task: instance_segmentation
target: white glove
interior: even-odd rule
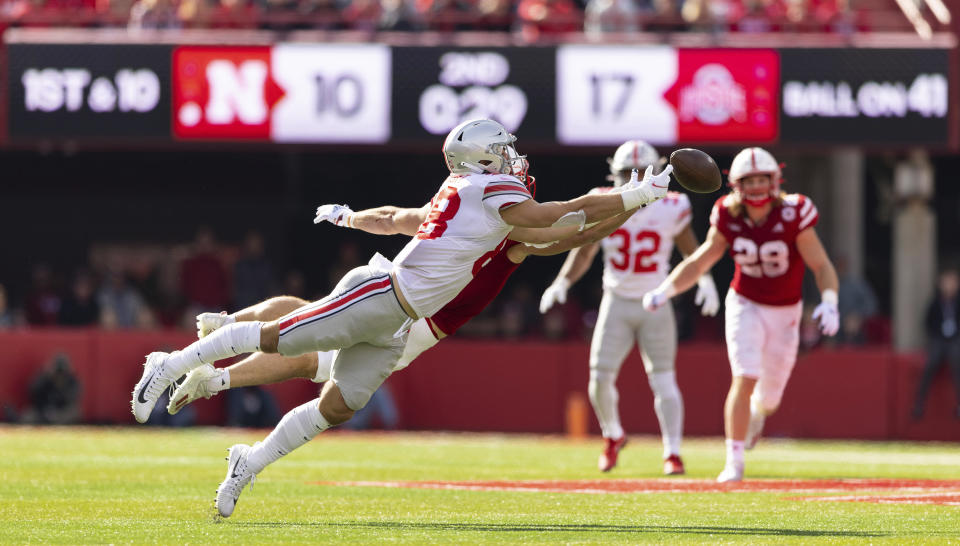
[[[316,224],[326,221],[338,226],[343,226],[350,227],[350,217],[355,213],[346,205],[326,204],[318,207],[316,213],[313,223]]]
[[[667,296],[666,292],[661,290],[659,288],[644,294],[642,300],[642,305],[644,309],[650,312],[656,311],[668,302],[670,298]]]
[[[836,291],[831,290],[825,290],[822,295],[822,301],[813,311],[812,318],[815,320],[819,319],[821,333],[827,336],[833,336],[839,331],[839,315],[837,297]]]
[[[539,311],[544,314],[556,303],[564,304],[567,299],[567,292],[571,283],[564,277],[556,280],[544,291],[540,302]]]
[[[704,316],[715,316],[719,310],[720,302],[718,292],[712,277],[709,273],[706,273],[699,278],[697,283],[698,287],[695,297],[695,304],[701,307],[701,314]]]
[[[631,181],[624,185],[625,189],[620,193],[626,210],[631,210],[659,200],[666,195],[673,169],[672,165],[667,165],[661,173],[653,176],[653,166],[648,166],[641,181],[636,183],[635,176],[631,176]]]

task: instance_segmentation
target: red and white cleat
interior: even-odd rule
[[[608,472],[616,466],[618,457],[618,453],[625,445],[627,441],[626,437],[624,436],[616,440],[608,438],[605,438],[605,447],[598,460],[598,469],[604,472]]]
[[[681,475],[685,474],[685,470],[683,462],[680,456],[675,454],[672,454],[664,460],[663,473],[666,475]]]

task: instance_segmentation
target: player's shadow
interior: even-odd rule
[[[831,530],[768,528],[721,526],[675,526],[651,525],[582,524],[466,523],[448,523],[438,522],[426,523],[385,521],[381,522],[359,521],[355,522],[313,522],[309,523],[291,522],[236,522],[237,526],[252,527],[293,527],[302,526],[384,529],[400,531],[453,531],[476,532],[587,532],[636,534],[641,533],[681,533],[685,534],[767,536],[816,537],[885,537],[887,533]]]

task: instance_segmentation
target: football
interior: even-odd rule
[[[669,161],[674,169],[673,173],[680,185],[693,192],[700,193],[710,193],[719,189],[722,183],[721,173],[713,159],[703,151],[689,148],[675,150],[670,156]]]

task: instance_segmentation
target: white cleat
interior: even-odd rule
[[[198,332],[198,338],[202,338],[225,325],[235,322],[235,319],[227,314],[225,310],[218,313],[202,313],[198,315],[196,324]]]
[[[189,404],[200,398],[208,399],[217,394],[220,390],[214,391],[209,388],[209,381],[220,376],[224,387],[226,382],[222,378],[222,371],[207,363],[189,372],[182,383],[178,386],[170,397],[167,407],[168,414],[174,415]]]
[[[225,480],[219,486],[217,490],[215,504],[220,517],[231,517],[239,497],[244,487],[249,483],[255,482],[255,475],[247,470],[247,456],[251,446],[243,444],[238,444],[229,448],[228,467]]]
[[[132,412],[139,423],[146,423],[160,395],[174,383],[164,375],[164,363],[169,353],[163,352],[153,352],[147,356],[142,377],[133,389],[131,402]]]
[[[719,475],[716,481],[722,483],[739,482],[743,480],[744,469],[744,465],[742,464],[728,464]]]

